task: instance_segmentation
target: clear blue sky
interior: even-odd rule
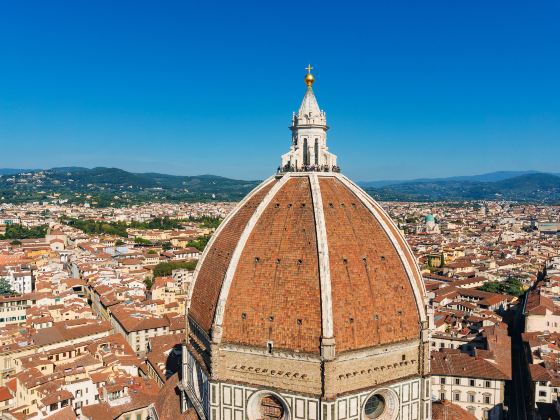
[[[263,178],[275,171],[281,154],[289,148],[291,115],[298,107],[305,90],[303,79],[308,61],[315,67],[315,90],[320,106],[328,113],[330,150],[338,155],[342,170],[356,180],[395,179],[474,174],[498,170],[525,170],[560,171],[560,3],[556,1],[366,1],[362,2],[262,1],[256,2],[156,1],[5,1],[0,3],[0,167],[111,166],[139,172],[152,171],[190,175],[208,173],[247,179]]]

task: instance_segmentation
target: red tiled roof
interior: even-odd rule
[[[3,386],[1,387],[0,388],[0,402],[4,402],[9,400],[13,398],[13,396],[10,390],[7,386]]]
[[[512,377],[504,373],[494,364],[484,359],[476,357],[472,357],[464,353],[447,351],[445,352],[435,351],[431,353],[431,374],[445,376],[457,376],[473,378],[478,378],[502,380],[508,380]]]
[[[451,403],[447,400],[432,402],[432,420],[476,420],[476,417],[471,414],[459,406]]]

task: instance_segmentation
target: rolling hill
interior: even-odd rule
[[[90,203],[97,206],[119,206],[150,202],[239,201],[260,182],[237,180],[213,175],[181,176],[153,173],[134,173],[116,168],[96,167],[91,169],[79,167],[64,167],[45,170],[23,170],[14,174],[11,170],[0,170],[0,202],[20,203],[58,200],[69,203]],[[437,179],[420,179],[409,181],[396,181],[390,185],[388,180],[361,184],[375,199],[390,201],[447,201],[500,200],[554,204],[560,203],[560,176],[533,171],[515,172],[502,171],[482,175]]]
[[[554,204],[560,203],[560,177],[555,175],[543,173],[526,173],[526,174],[489,182],[485,182],[474,180],[456,180],[452,179],[405,182],[376,188],[366,187],[367,191],[375,198],[381,200],[416,201],[455,201],[478,200],[500,200]]]
[[[457,176],[441,178],[421,178],[409,180],[389,180],[367,181],[362,181],[358,183],[364,188],[374,187],[375,188],[379,188],[397,184],[410,183],[416,183],[448,181],[464,181],[468,182],[470,181],[474,182],[478,181],[483,182],[495,182],[528,174],[541,173],[533,170],[527,171],[499,171],[477,175],[463,176]]]
[[[25,171],[16,174],[0,175],[0,197],[2,201],[15,203],[52,200],[53,198],[72,203],[90,202],[100,206],[113,205],[126,205],[150,201],[161,202],[228,201],[238,201],[260,182],[237,180],[211,175],[189,176],[177,176],[155,173],[134,173],[115,168],[96,167],[91,169],[78,167],[65,167],[46,170]]]

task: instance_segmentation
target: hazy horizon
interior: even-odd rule
[[[226,178],[250,181],[260,181],[273,174],[274,170],[266,176],[261,178],[245,178],[221,175],[213,173],[197,173],[193,174],[185,173],[171,173],[159,171],[135,171],[120,167],[96,165],[88,167],[73,165],[63,165],[61,166],[26,168],[13,168],[0,166],[0,171],[28,171],[47,170],[63,168],[87,168],[85,169],[101,168],[120,169],[132,173],[140,174],[147,173],[157,173],[165,175],[180,176],[221,176]],[[411,178],[390,178],[368,179],[356,179],[356,181],[366,183],[370,182],[391,181],[412,181],[420,179],[441,179],[461,177],[473,177],[501,173],[527,173],[532,172],[550,174],[560,177],[560,173],[556,171],[546,171],[531,169],[521,169],[519,170],[500,170],[481,173],[461,174],[455,174],[444,176],[437,176],[431,177],[419,176]],[[342,172],[345,173],[344,169]]]

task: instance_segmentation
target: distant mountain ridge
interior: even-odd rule
[[[428,182],[451,181],[468,181],[491,182],[499,181],[519,176],[537,173],[547,173],[533,170],[528,170],[526,171],[498,171],[477,175],[457,176],[438,178],[421,178],[405,180],[389,180],[367,181],[363,181],[357,182],[364,188],[372,187],[377,188],[406,183]]]
[[[46,170],[16,169],[0,169],[0,202],[10,202],[14,203],[57,200],[70,203],[89,203],[100,206],[116,206],[152,202],[239,201],[261,181],[238,180],[212,175],[183,176],[154,173],[134,173],[117,168],[97,167],[93,168],[73,167],[59,167]],[[376,181],[359,183],[364,189],[376,199],[390,201],[445,201],[500,200],[553,204],[560,203],[560,179],[559,175],[533,171],[502,171],[478,175],[430,179],[424,178],[407,181]]]
[[[44,201],[56,199],[71,203],[79,203],[90,202],[98,206],[113,205],[126,205],[151,201],[159,202],[230,201],[239,201],[260,182],[231,179],[214,175],[180,176],[155,173],[133,173],[117,168],[97,167],[93,168],[73,167],[63,167],[44,170],[24,170],[16,174],[10,173],[0,176],[0,196],[3,202],[17,202]]]
[[[560,176],[546,173],[532,172],[523,175],[511,177],[495,181],[460,180],[453,180],[447,179],[441,180],[406,182],[379,187],[366,187],[366,191],[378,200],[401,201],[457,201],[480,200],[501,200],[550,204],[560,204]]]

